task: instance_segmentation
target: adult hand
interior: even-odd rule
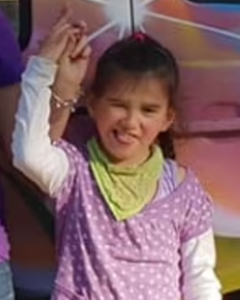
[[[64,52],[72,35],[74,35],[77,31],[76,29],[72,27],[70,20],[70,12],[69,8],[65,8],[62,12],[59,19],[50,31],[48,35],[44,40],[41,45],[38,53],[38,56],[42,57],[51,61],[55,63],[58,63]]]

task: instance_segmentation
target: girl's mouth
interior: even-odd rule
[[[136,137],[132,134],[131,134],[117,130],[116,129],[114,130],[113,131],[114,138],[118,141],[116,142],[127,145],[134,144],[132,143],[136,142]]]

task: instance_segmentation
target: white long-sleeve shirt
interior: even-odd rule
[[[13,162],[14,166],[34,182],[45,192],[52,196],[58,193],[69,172],[69,161],[64,151],[54,145],[51,141],[48,134],[49,130],[50,100],[51,96],[51,92],[50,88],[54,81],[54,78],[57,70],[57,66],[49,61],[38,57],[31,57],[22,78],[22,92],[17,113],[12,142]],[[180,253],[181,253],[182,280],[183,288],[182,288],[184,300],[221,300],[220,286],[219,282],[214,273],[215,261],[215,253],[213,233],[211,229],[201,235],[181,245]]]
[[[53,83],[57,69],[57,65],[45,59],[36,57],[31,57],[26,70],[22,76],[21,93],[18,110],[16,116],[16,124],[14,129],[12,142],[13,164],[17,168],[31,180],[37,184],[43,191],[52,196],[60,187],[66,176],[69,169],[67,157],[63,151],[52,144],[49,135],[49,126],[50,106],[51,92],[50,88]]]

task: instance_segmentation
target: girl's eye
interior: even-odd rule
[[[110,98],[108,99],[107,100],[107,101],[110,107],[117,108],[125,108],[123,109],[127,108],[127,103],[121,100],[121,99]]]
[[[111,106],[113,107],[120,108],[125,108],[126,106],[124,103],[120,102],[111,102]]]
[[[112,106],[117,107],[123,107],[125,106],[121,103],[112,103]]]
[[[142,109],[144,113],[151,114],[157,113],[159,110],[159,108],[155,107],[143,107]]]

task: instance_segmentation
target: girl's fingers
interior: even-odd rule
[[[87,46],[88,42],[87,36],[85,35],[84,35],[80,37],[74,49],[71,54],[71,58],[74,59],[78,57],[82,52],[85,47]]]
[[[65,16],[61,16],[60,18],[53,27],[52,30],[53,31],[57,31],[65,25],[70,23],[69,18],[67,15],[63,15]]]
[[[72,25],[66,24],[64,25],[56,31],[51,32],[48,37],[45,44],[48,47],[52,47],[52,46],[56,48],[56,51],[60,50],[61,53],[65,48],[67,45],[68,40],[69,36],[69,33],[71,26]]]
[[[61,10],[60,15],[58,18],[57,22],[56,23],[53,28],[53,30],[57,30],[56,31],[60,28],[65,24],[70,22],[71,17],[72,13],[69,2],[67,0],[66,2]]]
[[[86,30],[87,28],[87,23],[83,20],[82,19],[79,23],[79,26],[83,29],[81,30]]]
[[[86,59],[88,59],[90,56],[92,52],[92,49],[88,44],[83,50],[81,54],[81,58]]]
[[[85,21],[81,20],[80,22],[76,23],[73,24],[73,26],[77,27],[81,30],[81,34],[83,35],[86,34],[87,30],[87,25]]]
[[[78,36],[80,31],[78,28],[74,28],[68,23],[65,24],[58,28],[58,30],[54,31],[49,35],[49,39],[51,39],[51,41],[55,41],[57,43],[61,41],[62,39],[69,38],[72,36]],[[76,41],[75,42],[76,44]]]
[[[61,36],[67,33],[67,30],[68,32],[71,28],[71,25],[68,23],[66,23],[64,24],[56,30],[56,29],[51,32],[50,35],[50,36],[55,37]]]
[[[67,24],[64,24],[58,31],[52,32],[49,35],[45,41],[42,45],[39,52],[40,55],[46,58],[48,58],[54,61],[57,61],[62,55],[64,53],[69,41],[71,30],[71,25]]]
[[[62,14],[67,13],[71,13],[72,12],[71,3],[72,0],[65,0],[63,5],[61,11]]]
[[[71,54],[74,50],[77,43],[77,37],[79,34],[79,29],[73,28],[69,33],[69,37],[67,46],[64,52],[64,56],[67,57],[71,56]]]

